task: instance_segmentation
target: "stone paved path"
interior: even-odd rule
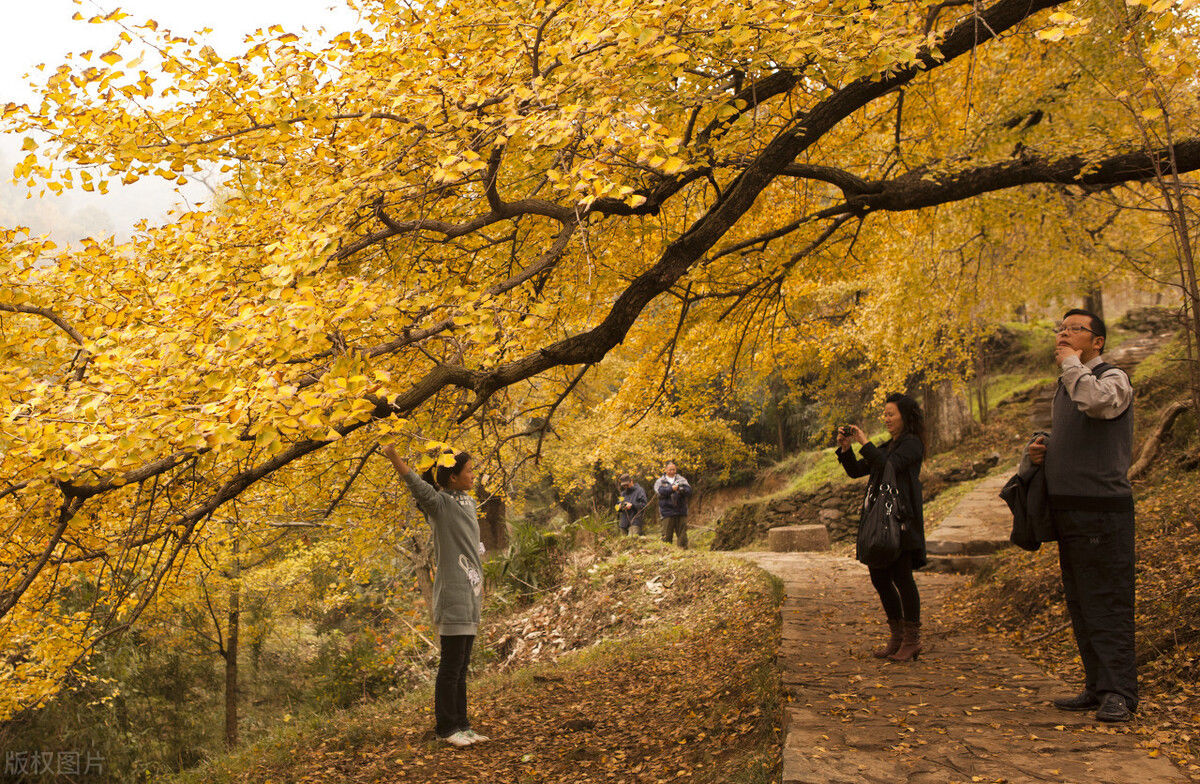
[[[930,558],[929,571],[971,572],[980,569],[993,553],[1011,546],[1009,539],[1012,525],[1012,514],[998,494],[1016,469],[1015,465],[1005,470],[995,470],[988,476],[978,482],[964,495],[927,536],[927,548]]]
[[[926,627],[926,651],[918,662],[903,664],[877,661],[869,652],[887,632],[865,568],[849,558],[823,553],[745,553],[747,557],[781,578],[786,585],[781,652],[785,687],[789,696],[783,784],[1006,782],[1053,782],[1117,784],[1161,784],[1188,781],[1168,760],[1149,757],[1127,725],[1115,728],[1097,724],[1090,715],[1056,711],[1047,700],[1071,691],[1010,649],[996,647],[996,642]],[[917,573],[926,612],[965,582],[959,575]]]

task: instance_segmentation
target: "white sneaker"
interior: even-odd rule
[[[458,734],[462,734],[468,737],[472,743],[476,743],[489,741],[490,738],[474,731],[473,729],[466,729],[468,730],[463,730]]]
[[[457,731],[451,735],[440,738],[441,740],[455,747],[465,747],[471,745],[474,741],[463,731]]]

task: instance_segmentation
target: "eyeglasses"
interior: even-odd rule
[[[1057,335],[1063,333],[1078,334],[1082,332],[1087,332],[1093,335],[1099,335],[1096,332],[1082,325],[1059,325],[1052,328],[1052,332]]]

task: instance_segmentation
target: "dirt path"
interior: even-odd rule
[[[865,568],[848,558],[820,553],[753,553],[745,555],[782,579],[787,588],[783,630],[784,685],[789,694],[783,784],[861,782],[925,784],[955,782],[1102,782],[1106,784],[1153,784],[1188,781],[1172,764],[1137,747],[1136,725],[1113,727],[1097,724],[1090,715],[1059,712],[1047,702],[1072,690],[994,640],[956,634],[951,630],[926,627],[926,651],[917,663],[884,663],[869,654],[887,632]],[[917,574],[926,614],[966,578],[945,574]]]

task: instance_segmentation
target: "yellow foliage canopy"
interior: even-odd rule
[[[180,182],[214,167],[225,177],[221,199],[121,243],[96,239],[65,250],[5,229],[0,256],[0,643],[32,664],[0,664],[0,717],[40,699],[101,633],[133,621],[183,573],[210,520],[235,498],[258,510],[257,519],[320,514],[361,470],[378,487],[383,461],[359,461],[374,438],[469,444],[496,485],[512,477],[530,415],[552,415],[583,373],[613,354],[629,364],[608,404],[571,415],[594,426],[576,431],[578,449],[593,448],[603,426],[650,406],[673,371],[692,413],[707,411],[715,379],[745,358],[782,363],[796,350],[865,350],[896,375],[941,361],[937,324],[964,331],[972,321],[948,319],[966,300],[977,316],[1026,260],[996,249],[1040,235],[1027,221],[1067,185],[1093,189],[1152,177],[1159,157],[1078,75],[1108,53],[1120,32],[1170,44],[1161,62],[1191,58],[1190,15],[1174,6],[999,0],[984,8],[915,0],[557,2],[493,0],[411,6],[390,0],[356,0],[364,25],[315,50],[275,27],[228,61],[145,22],[111,19],[126,30],[97,63],[61,67],[46,80],[38,107],[4,107],[5,123],[32,139],[15,175],[31,187],[100,189],[150,176]],[[370,547],[392,516],[335,517],[347,552]],[[964,300],[953,247],[978,258],[983,289]],[[1200,144],[1192,137],[1166,141],[1183,171],[1200,165]],[[83,584],[103,602],[74,608],[65,591]],[[133,35],[159,60],[153,68],[128,59]],[[1002,189],[1049,183],[1030,198],[993,195]],[[926,310],[903,293],[932,279]]]

